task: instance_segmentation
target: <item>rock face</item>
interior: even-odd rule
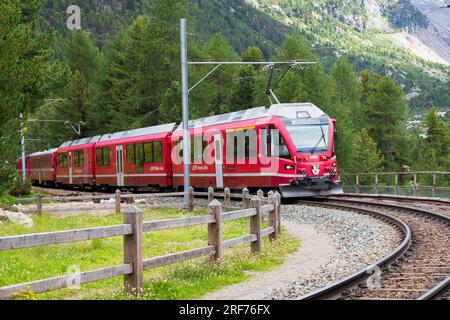
[[[450,64],[450,8],[439,8],[443,4],[441,0],[410,0],[411,4],[417,8],[429,19],[429,26],[420,30],[416,30],[416,34],[419,39],[445,59]]]
[[[33,220],[31,217],[21,212],[16,212],[8,211],[0,209],[0,221],[9,221],[14,223],[18,223],[31,227],[34,225]]]

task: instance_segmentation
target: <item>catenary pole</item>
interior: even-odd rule
[[[190,177],[189,173],[190,165],[189,138],[188,129],[189,117],[188,94],[188,63],[187,59],[186,26],[186,19],[182,18],[180,21],[181,54],[182,93],[182,103],[183,125],[183,152],[184,174],[184,208],[187,209],[189,208],[189,196],[188,192],[190,184]]]
[[[26,179],[26,172],[25,153],[25,141],[24,130],[23,115],[21,112],[19,116],[20,117],[21,125],[21,131],[20,129],[21,135],[21,148],[22,166],[22,180],[25,181]]]

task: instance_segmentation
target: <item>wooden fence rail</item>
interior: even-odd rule
[[[16,199],[20,203],[36,203],[36,214],[42,214],[45,203],[52,202],[58,202],[98,200],[114,199],[114,206],[110,209],[114,209],[117,214],[120,214],[122,209],[122,202],[129,204],[133,203],[137,199],[142,199],[168,197],[179,197],[184,196],[185,192],[161,193],[137,194],[124,194],[118,189],[115,194],[94,195],[80,196],[45,197],[40,194],[38,194],[36,198],[28,198]],[[251,196],[248,189],[244,188],[241,193],[231,193],[229,188],[225,188],[223,192],[214,192],[213,188],[209,187],[207,192],[194,191],[192,187],[188,190],[189,200],[189,206],[188,210],[191,211],[194,209],[195,201],[195,197],[208,197],[208,203],[210,203],[215,197],[223,199],[223,204],[225,209],[235,209],[236,207],[231,206],[231,199],[241,199],[243,209],[244,208],[249,208]],[[268,203],[268,197],[265,197],[263,190],[257,190],[257,196],[261,199],[263,203]],[[56,210],[59,211],[79,211],[80,209],[75,207]],[[83,208],[83,210],[96,210],[95,206],[90,208]],[[263,207],[263,216],[267,215],[267,210]],[[35,211],[28,211],[27,209],[26,213],[32,213]],[[182,207],[182,203],[176,203]],[[281,197],[276,191],[277,196]]]
[[[444,171],[414,171],[410,172],[390,172],[368,173],[343,173],[339,175],[342,177],[355,177],[355,187],[356,193],[359,193],[365,185],[360,183],[361,181],[361,177],[366,177],[368,176],[373,177],[374,181],[373,188],[374,186],[374,192],[378,194],[380,186],[379,183],[379,178],[383,176],[385,177],[390,176],[394,177],[394,182],[393,186],[397,195],[400,187],[399,178],[407,176],[412,176],[412,186],[413,196],[417,196],[419,185],[419,176],[427,175],[431,175],[432,181],[430,186],[432,194],[432,198],[436,196],[436,191],[440,188],[437,185],[437,177],[440,175],[450,177],[450,172]]]
[[[0,299],[12,298],[14,292],[19,292],[28,288],[34,293],[38,293],[70,287],[72,279],[77,279],[82,284],[124,275],[124,288],[127,293],[139,295],[142,291],[143,281],[143,270],[149,269],[204,256],[210,256],[212,261],[221,262],[224,249],[250,242],[252,254],[258,252],[262,249],[262,237],[269,236],[270,241],[276,240],[280,233],[280,221],[281,197],[275,193],[271,193],[263,199],[257,196],[249,196],[248,190],[244,190],[242,195],[243,205],[247,205],[249,199],[249,206],[239,210],[222,212],[224,206],[218,201],[214,199],[208,202],[208,215],[168,220],[150,221],[143,221],[142,213],[140,209],[133,205],[129,206],[123,214],[123,224],[112,226],[12,236],[0,237],[0,251],[72,242],[117,236],[123,236],[124,249],[122,265],[111,266],[100,269],[87,271],[3,287],[0,287]],[[179,228],[204,224],[208,225],[208,245],[204,247],[147,259],[143,259],[143,233],[175,228]],[[250,235],[240,237],[224,241],[222,237],[223,222],[243,218],[250,218]],[[261,215],[268,214],[269,227],[262,230]],[[226,191],[223,195],[227,197],[230,193]],[[192,196],[192,210],[195,203]],[[262,202],[269,203],[262,206]]]

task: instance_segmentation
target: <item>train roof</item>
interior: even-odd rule
[[[311,119],[323,117],[329,117],[319,108],[311,103],[285,103],[283,104],[273,104],[270,108],[260,107],[234,112],[220,115],[217,115],[189,121],[189,129],[228,123],[267,117],[276,116],[293,120],[302,119]],[[182,123],[178,126],[177,130],[182,130]]]
[[[51,155],[52,153],[56,152],[57,148],[53,148],[55,149],[52,149],[36,152],[29,154],[28,156],[36,157],[37,156]]]
[[[169,123],[171,124],[166,124],[149,127],[142,128],[125,131],[109,134],[104,134],[98,142],[103,142],[115,140],[120,139],[129,138],[148,135],[164,133],[172,132],[174,130],[176,123]]]
[[[100,135],[97,136],[89,137],[71,141],[67,141],[62,144],[59,148],[64,148],[71,147],[88,144],[90,143],[94,143],[99,141],[101,137]]]

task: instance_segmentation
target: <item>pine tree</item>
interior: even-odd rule
[[[359,133],[356,138],[355,147],[352,159],[352,166],[351,171],[356,173],[373,172],[377,172],[382,169],[383,161],[383,157],[377,147],[376,143],[370,136],[367,129],[363,128]]]
[[[239,68],[236,81],[233,86],[232,91],[232,95],[230,103],[230,111],[237,111],[256,107],[255,102],[255,91],[258,90],[255,86],[257,78],[261,72],[261,66],[255,65],[244,65]],[[263,61],[263,55],[260,49],[256,47],[249,47],[242,55],[242,61],[247,62],[259,62]],[[263,91],[263,87],[258,89]]]
[[[402,166],[402,151],[400,147],[405,136],[405,126],[407,107],[403,91],[390,77],[384,77],[376,83],[372,94],[370,95],[364,108],[365,118],[365,125],[372,138],[376,141],[377,145],[383,153],[385,161],[385,171],[391,171]]]
[[[338,105],[337,108],[341,109],[345,109],[346,116],[351,116],[351,121],[355,129],[361,126],[361,105],[360,103],[362,94],[361,91],[361,84],[355,73],[353,71],[352,67],[348,62],[346,58],[342,57],[331,67],[331,75],[333,78],[335,83],[336,101]]]
[[[426,129],[425,146],[423,153],[425,158],[427,153],[435,155],[433,156],[435,167],[431,170],[437,170],[441,169],[445,171],[450,167],[450,130],[443,120],[438,114],[438,111],[436,107],[430,107],[425,114],[424,125]]]
[[[151,117],[148,117],[142,120],[142,124],[148,125],[160,122],[161,115],[166,120],[175,120],[181,113],[181,103],[180,84],[181,76],[180,47],[179,43],[180,39],[180,18],[186,18],[187,10],[186,5],[186,1],[180,0],[174,0],[170,1],[162,0],[155,0],[148,13],[150,19],[144,40],[144,64],[148,66],[148,71],[151,75],[151,80],[148,84],[148,89],[152,96],[145,106],[145,114],[151,113]],[[167,108],[171,108],[174,113],[169,116],[165,113]],[[178,109],[174,103],[178,100]]]
[[[210,100],[209,105],[209,114],[219,114],[231,111],[231,108],[229,98],[232,86],[232,83],[236,67],[232,66],[222,66],[212,74],[204,85],[208,87]],[[238,61],[238,57],[237,55],[221,34],[215,34],[208,43],[207,42],[203,49],[209,61]]]
[[[309,61],[316,62],[316,64],[288,72],[284,78],[280,83],[278,88],[276,94],[281,102],[310,102],[317,105],[327,112],[331,111],[332,100],[334,93],[334,88],[330,78],[326,76],[321,60],[313,51],[307,39],[301,36],[298,32],[295,32],[285,39],[275,58],[279,61]]]
[[[83,76],[88,83],[96,83],[98,80],[100,66],[102,58],[99,50],[87,34],[81,30],[75,30],[72,34],[70,40],[65,49],[64,55],[65,61],[72,70],[78,70]]]
[[[19,153],[20,127],[19,114],[23,113],[26,119],[28,115],[41,105],[52,80],[47,72],[52,69],[50,59],[53,53],[50,49],[54,39],[54,34],[44,35],[37,30],[35,22],[40,3],[34,0],[2,0],[0,6],[0,125],[0,195],[6,190],[16,174],[15,163]],[[59,75],[55,73],[51,75],[56,80]],[[27,127],[27,121],[23,125]]]
[[[46,119],[57,120],[61,122],[45,122],[43,128],[47,134],[45,138],[45,142],[53,147],[58,146],[65,141],[77,139],[83,137],[90,136],[91,131],[88,125],[88,117],[91,112],[91,94],[89,86],[83,75],[76,69],[64,91],[64,95],[65,101],[56,104],[45,110],[45,114],[41,114],[41,119]],[[75,126],[81,121],[81,134],[79,137],[72,128],[66,121],[70,121]]]

